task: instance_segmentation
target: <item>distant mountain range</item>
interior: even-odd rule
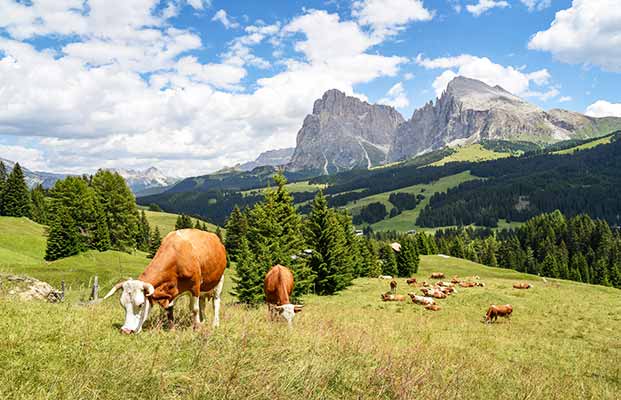
[[[154,194],[162,192],[166,188],[179,181],[179,178],[170,178],[154,167],[143,170],[123,169],[111,169],[111,171],[117,172],[124,177],[132,192],[138,195]],[[22,168],[27,185],[32,188],[40,184],[46,189],[52,188],[57,181],[66,178],[69,174],[62,174],[39,171],[33,171],[20,164]],[[4,158],[0,158],[7,168],[9,172],[13,169],[15,162]]]
[[[240,165],[236,168],[242,171],[250,171],[257,167],[264,166],[283,166],[289,163],[294,153],[295,148],[282,148],[284,149],[270,150],[262,153],[253,161],[247,162]]]
[[[546,111],[510,93],[498,85],[493,87],[480,81],[463,77],[456,77],[448,85],[442,96],[434,102],[430,102],[413,113],[412,118],[406,121],[393,107],[376,104],[372,105],[333,89],[326,92],[314,105],[313,112],[306,117],[297,136],[297,145],[291,163],[286,167],[294,172],[309,169],[325,174],[356,168],[366,168],[406,159],[448,146],[476,143],[485,140],[525,141],[541,144],[547,144],[570,139],[581,139],[599,136],[621,128],[621,117],[593,118],[574,112],[557,109]]]

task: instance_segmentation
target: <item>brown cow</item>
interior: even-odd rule
[[[514,285],[513,283],[513,288],[520,289],[527,289],[532,288],[532,285],[527,283],[515,283]]]
[[[291,328],[295,313],[302,311],[302,305],[294,305],[290,303],[290,296],[294,287],[294,278],[292,272],[287,268],[281,265],[275,265],[267,272],[264,282],[264,289],[270,317],[273,320],[279,317],[284,319]]]
[[[473,282],[461,282],[460,281],[459,286],[465,288],[476,287],[477,285],[477,283]]]
[[[433,272],[430,277],[433,279],[441,279],[445,278],[445,274],[440,272]]]
[[[406,280],[406,283],[409,285],[416,285],[417,283],[417,279],[415,278],[410,278]]]
[[[192,297],[190,306],[193,317],[193,325],[196,330],[204,319],[205,297],[213,297],[214,318],[212,327],[217,327],[219,323],[220,296],[222,289],[226,264],[226,250],[217,235],[195,229],[184,229],[169,233],[164,239],[155,256],[137,280],[130,279],[116,284],[104,298],[104,300],[111,296],[119,289],[123,289],[120,300],[122,306],[126,311],[125,322],[120,331],[127,334],[140,332],[154,302],[167,310],[170,327],[174,328],[173,306],[177,297],[188,291]]]
[[[425,306],[425,309],[432,311],[437,311],[441,310],[441,307],[435,304],[433,304]]]
[[[397,282],[393,279],[390,283],[390,291],[392,294],[396,294]]]
[[[498,316],[509,318],[511,315],[513,310],[511,305],[508,304],[504,305],[491,305],[488,309],[487,314],[486,312],[485,319],[486,323],[490,323],[495,321]]]
[[[456,276],[455,276],[451,279],[451,283],[456,284],[460,283],[462,281]]]
[[[438,281],[436,284],[436,286],[445,287],[453,287],[454,285],[453,283],[444,281]]]
[[[405,301],[406,297],[403,295],[398,295],[390,293],[385,293],[381,295],[382,302],[383,301],[389,301],[400,302]]]

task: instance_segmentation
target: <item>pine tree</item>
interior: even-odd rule
[[[398,271],[397,262],[394,250],[388,242],[384,242],[379,249],[379,254],[382,265],[382,274],[387,275],[393,276],[393,277],[398,275]]]
[[[345,244],[347,251],[345,260],[343,260],[346,265],[347,274],[348,274],[353,278],[362,276],[361,269],[362,262],[358,242],[358,238],[355,232],[355,228],[352,222],[351,214],[346,210],[336,210],[336,217],[341,225],[345,240]]]
[[[416,240],[406,236],[401,239],[401,248],[396,256],[397,262],[398,276],[403,277],[410,277],[418,271],[419,261],[419,255],[417,251],[417,245]]]
[[[97,200],[95,205],[96,215],[96,226],[94,236],[92,242],[92,248],[102,252],[110,250],[111,246],[110,236],[106,219],[105,214],[103,208]]]
[[[559,274],[558,264],[556,258],[553,254],[548,254],[545,258],[542,264],[541,269],[541,274],[544,276],[554,278],[558,278]]]
[[[138,250],[145,251],[149,251],[149,246],[150,234],[151,230],[146,214],[143,209],[140,214],[138,229],[136,240],[136,246]]]
[[[306,222],[307,244],[312,250],[310,261],[310,268],[315,276],[314,287],[316,294],[327,295],[336,293],[349,285],[352,279],[352,268],[348,254],[347,244],[343,227],[334,211],[328,208],[327,201],[320,190],[314,199]]]
[[[47,225],[48,223],[48,207],[46,201],[44,188],[40,184],[34,187],[31,192],[32,208],[32,220],[40,224]]]
[[[218,237],[222,243],[224,243],[224,239],[222,231],[220,227],[221,226],[217,226],[215,232],[215,233]]]
[[[194,228],[194,225],[191,218],[187,215],[183,214],[179,215],[178,215],[175,226],[175,230],[188,229]]]
[[[20,217],[31,217],[32,211],[32,207],[30,193],[26,184],[22,169],[18,163],[16,163],[8,177],[4,186],[2,197],[2,214],[7,216]]]
[[[80,250],[80,239],[76,225],[74,221],[66,208],[60,208],[51,224],[47,241],[47,245],[45,257],[46,261],[53,261],[62,258],[78,254]]]
[[[235,206],[226,222],[225,228],[227,233],[226,235],[225,246],[232,261],[237,261],[237,256],[242,238],[246,236],[248,229],[248,222],[245,214],[240,211],[239,207]]]
[[[6,183],[7,177],[8,177],[5,164],[1,161],[0,162],[0,215],[3,215],[3,195]]]
[[[157,227],[156,225],[153,231],[150,238],[149,249],[149,253],[148,258],[153,258],[159,249],[162,240],[158,225]]]
[[[250,249],[246,238],[242,237],[239,244],[238,260],[236,266],[236,275],[233,280],[235,286],[232,294],[237,297],[240,302],[251,304],[261,304],[264,300],[264,294],[263,285],[265,274],[262,268],[258,266],[253,254]]]

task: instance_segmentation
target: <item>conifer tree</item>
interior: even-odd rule
[[[218,237],[222,243],[224,243],[224,239],[222,231],[220,227],[221,226],[217,226],[215,232],[215,233]]]
[[[393,277],[398,275],[398,271],[397,262],[396,258],[395,253],[391,246],[388,242],[383,242],[379,249],[380,254],[380,258],[382,265],[382,274],[387,275],[393,276]]]
[[[149,253],[148,258],[153,258],[159,249],[162,240],[158,225],[157,227],[156,225],[153,231],[150,238],[149,249]]]
[[[53,261],[62,258],[78,254],[80,250],[80,239],[75,222],[66,208],[60,207],[50,227],[48,237],[45,258],[48,261]]]
[[[194,228],[194,225],[191,218],[187,215],[183,214],[179,215],[178,215],[175,226],[175,230],[187,229]]]
[[[32,220],[40,224],[48,225],[48,207],[46,202],[45,193],[43,188],[40,184],[34,187],[31,192],[32,208]]]
[[[553,278],[558,278],[559,274],[558,264],[555,256],[550,253],[545,258],[542,264],[541,269],[541,275]]]
[[[138,233],[136,239],[136,245],[138,250],[145,251],[149,251],[149,247],[150,233],[151,231],[149,223],[144,210],[141,210],[138,228]]]
[[[5,164],[1,161],[0,162],[0,215],[3,215],[3,195],[6,183],[7,178],[8,176]]]
[[[403,277],[410,277],[418,271],[419,261],[419,255],[417,251],[417,243],[415,239],[405,236],[400,242],[401,246],[400,251],[396,254],[397,264],[398,276]]]
[[[92,248],[102,252],[110,250],[111,246],[110,236],[107,223],[103,209],[100,203],[97,200],[95,205],[96,219],[96,226],[93,240],[92,241]]]
[[[242,236],[239,245],[238,260],[236,266],[236,276],[233,277],[234,287],[232,294],[237,297],[240,302],[251,304],[261,304],[264,300],[264,294],[263,285],[265,274],[262,269],[257,266],[254,256],[249,247],[247,239]]]
[[[324,295],[333,294],[348,286],[353,278],[352,269],[343,228],[335,212],[328,208],[327,201],[320,190],[314,199],[306,222],[307,244],[312,250],[310,261],[310,268],[315,276],[314,289],[317,294]]]
[[[8,177],[4,186],[2,197],[2,214],[7,216],[20,217],[31,217],[32,207],[30,193],[26,184],[23,172],[18,162],[16,163]]]
[[[226,235],[225,246],[232,261],[237,261],[237,256],[242,238],[246,236],[248,229],[248,222],[245,214],[240,211],[239,207],[235,206],[226,222]]]

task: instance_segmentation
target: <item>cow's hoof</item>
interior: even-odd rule
[[[122,334],[127,335],[131,335],[133,332],[134,331],[126,328],[121,328],[120,331]]]

